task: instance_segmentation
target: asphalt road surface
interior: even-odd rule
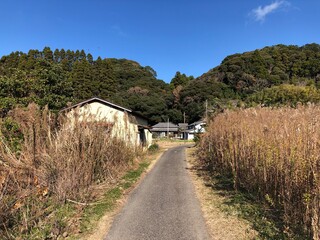
[[[153,168],[137,188],[130,195],[127,203],[122,210],[116,217],[105,240],[187,240],[200,240],[210,239],[207,231],[198,200],[197,200],[190,177],[188,173],[185,157],[185,146],[180,146],[172,148],[165,152]]]

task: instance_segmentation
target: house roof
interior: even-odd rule
[[[139,117],[146,120],[148,123],[149,119],[138,112],[136,112],[118,105],[108,101],[101,99],[97,97],[94,97],[89,99],[73,105],[63,109],[59,112],[63,112],[68,111],[75,108],[85,106],[83,105],[89,104],[93,102],[98,102],[102,104],[106,105],[118,110],[125,112],[127,112],[136,117]],[[151,127],[143,126],[143,127],[148,129]]]
[[[178,123],[179,129],[183,130],[187,130],[188,126],[188,124],[186,123]]]
[[[179,126],[170,122],[169,123],[167,122],[161,122],[152,126],[154,127],[152,128],[169,128],[167,127],[172,128],[176,128]]]
[[[167,122],[161,122],[153,126],[152,127],[152,131],[160,131],[160,132],[164,131],[168,131],[168,130],[172,132],[172,131],[177,132],[178,130],[178,125],[174,124],[170,122],[169,123]]]
[[[189,126],[194,126],[200,124],[206,124],[206,122],[202,120],[198,121],[197,121],[188,125]]]
[[[105,105],[107,105],[119,110],[128,112],[132,113],[133,111],[129,109],[125,108],[110,102],[96,97],[93,97],[93,98],[86,100],[71,106],[63,109],[62,108],[61,112],[65,111],[69,111],[70,110],[77,107],[81,107],[85,105],[93,102],[97,102],[101,103]]]

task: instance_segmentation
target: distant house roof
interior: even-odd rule
[[[125,108],[110,102],[96,97],[93,97],[93,98],[86,100],[71,106],[63,109],[60,111],[68,111],[74,108],[81,107],[87,104],[94,102],[98,102],[103,104],[114,108],[121,111],[124,111],[132,113],[132,110]]]
[[[178,126],[180,130],[184,131],[188,129],[188,124],[186,123],[178,123]]]
[[[189,127],[194,126],[201,124],[206,124],[206,122],[202,120],[198,121],[197,121],[188,125]]]
[[[157,124],[153,126],[152,125],[152,130],[150,131],[155,132],[165,132],[169,130],[169,132],[177,132],[178,130],[178,125],[174,124],[170,122],[169,123],[167,122],[161,122]]]
[[[191,134],[197,133],[201,133],[205,132],[204,125],[206,125],[206,122],[202,120],[195,122],[189,125],[188,126],[188,130],[189,128],[188,132]]]

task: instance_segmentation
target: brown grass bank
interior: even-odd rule
[[[231,176],[233,180],[233,185],[236,190],[243,190],[247,191],[259,200],[264,202],[272,209],[277,211],[283,224],[283,232],[285,236],[291,239],[298,235],[309,239],[320,240],[320,107],[314,106],[307,106],[295,109],[289,108],[274,109],[266,108],[260,108],[232,111],[228,111],[215,117],[209,125],[207,133],[203,136],[199,148],[199,155],[204,165],[208,166],[211,170],[225,176]]]
[[[54,239],[66,232],[71,226],[67,224],[65,219],[70,212],[70,208],[75,211],[74,206],[69,208],[68,202],[89,202],[94,196],[95,188],[99,183],[111,181],[126,170],[134,158],[134,150],[121,141],[111,137],[112,124],[81,121],[76,121],[71,125],[64,125],[65,119],[58,119],[51,115],[48,109],[41,110],[35,105],[30,105],[27,110],[17,109],[12,112],[10,118],[1,122],[0,145],[0,239]],[[80,203],[77,207],[82,208]]]

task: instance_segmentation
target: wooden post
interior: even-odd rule
[[[168,117],[167,130],[167,137],[169,140],[169,119]]]
[[[206,110],[205,115],[206,113],[205,117],[205,121],[208,122],[208,102],[206,99],[205,106]]]

